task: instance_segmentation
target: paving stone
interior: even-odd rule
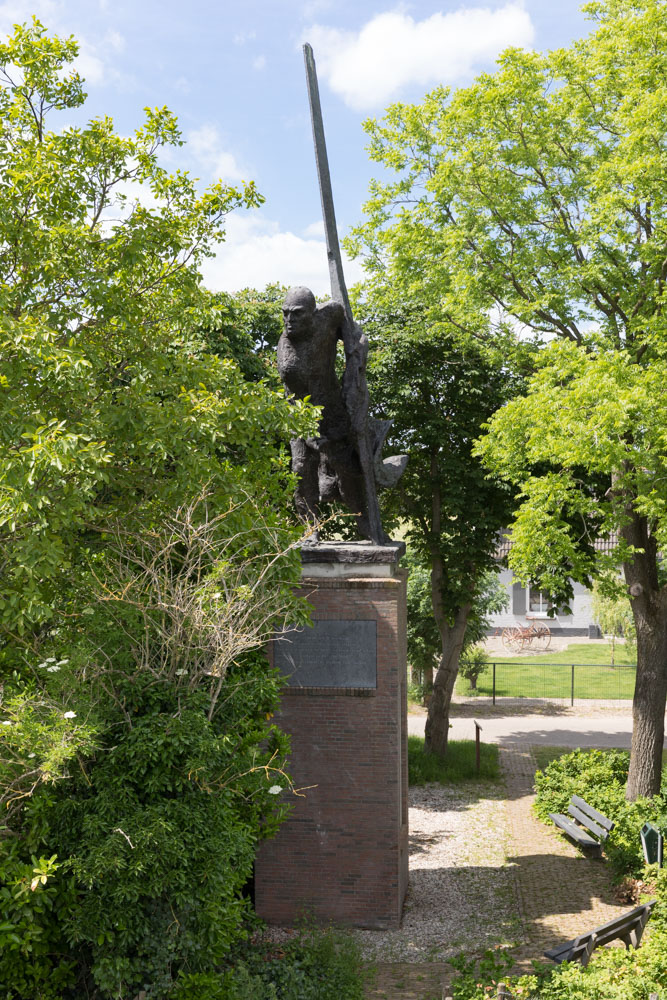
[[[508,859],[516,904],[518,946],[514,952],[517,962],[514,972],[530,971],[532,959],[542,959],[544,950],[612,919],[628,908],[615,901],[610,870],[606,861],[584,857],[565,837],[536,818],[531,810],[534,799],[533,785],[536,762],[531,747],[511,745],[500,747],[500,762],[506,785],[507,807],[503,813],[508,829],[499,833],[508,845]],[[377,963],[377,980],[367,991],[368,1000],[439,1000],[449,994],[453,972],[446,963],[385,963]],[[489,877],[494,878],[494,870],[489,868]],[[419,906],[419,900],[413,899],[413,906]],[[469,952],[474,953],[474,941]]]
[[[606,861],[582,856],[574,845],[558,832],[539,821],[531,811],[534,800],[533,785],[536,763],[531,748],[500,748],[500,759],[507,786],[509,834],[512,851],[509,861],[513,866],[516,893],[524,932],[524,941],[518,954],[522,961],[541,957],[544,950],[614,918],[628,908],[615,901],[611,872]]]

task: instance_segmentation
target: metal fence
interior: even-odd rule
[[[476,695],[491,697],[495,705],[496,698],[519,698],[569,701],[572,705],[576,699],[614,700],[631,700],[634,693],[636,665],[539,663],[527,659],[521,663],[496,660],[477,678]],[[461,695],[471,693],[467,682],[460,677],[456,692]]]

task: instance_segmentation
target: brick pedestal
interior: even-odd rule
[[[375,546],[364,543],[329,543],[303,549],[303,591],[313,606],[314,629],[273,645],[272,658],[289,677],[277,723],[291,735],[292,750],[289,768],[296,787],[310,787],[303,798],[290,798],[295,808],[274,839],[262,844],[256,861],[255,904],[259,916],[271,923],[290,926],[305,914],[319,921],[373,928],[398,927],[408,879],[406,644],[405,574],[395,568],[403,545]]]

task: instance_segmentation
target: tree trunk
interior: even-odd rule
[[[637,671],[633,705],[633,724],[631,756],[626,795],[630,801],[640,796],[651,796],[660,792],[662,773],[662,756],[664,737],[664,719],[667,696],[667,617],[664,598],[654,602],[657,606],[648,613],[643,609],[635,613],[637,636]]]
[[[651,796],[658,793],[661,785],[665,706],[667,701],[667,591],[658,584],[656,543],[648,528],[646,520],[635,514],[622,531],[624,538],[631,544],[645,550],[634,554],[631,561],[623,564],[637,633],[637,670],[633,706],[633,727],[630,766],[625,798],[633,800],[640,796]]]
[[[451,625],[443,601],[444,568],[441,554],[436,543],[431,549],[431,602],[441,641],[441,655],[428,705],[428,713],[425,728],[425,751],[445,757],[447,751],[450,705],[459,666],[459,657],[462,649],[471,603],[457,608]],[[431,472],[433,485],[431,530],[435,539],[440,537],[442,512],[440,490],[438,485],[437,452],[431,455]],[[470,566],[470,572],[474,575],[474,567]]]
[[[424,668],[423,675],[423,692],[424,704],[428,704],[429,699],[433,688],[433,664]]]
[[[459,658],[463,644],[468,617],[472,605],[468,604],[457,610],[453,626],[449,626],[446,621],[438,621],[442,639],[442,653],[433,684],[433,689],[429,703],[425,731],[425,751],[442,756],[446,756],[449,732],[449,717],[452,696],[459,666]]]

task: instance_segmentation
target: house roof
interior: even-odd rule
[[[618,542],[618,536],[613,532],[609,537],[595,539],[594,544],[595,550],[606,555],[612,553]],[[500,537],[496,548],[495,557],[497,560],[505,559],[508,555],[512,546],[512,540],[509,532],[503,532]]]

